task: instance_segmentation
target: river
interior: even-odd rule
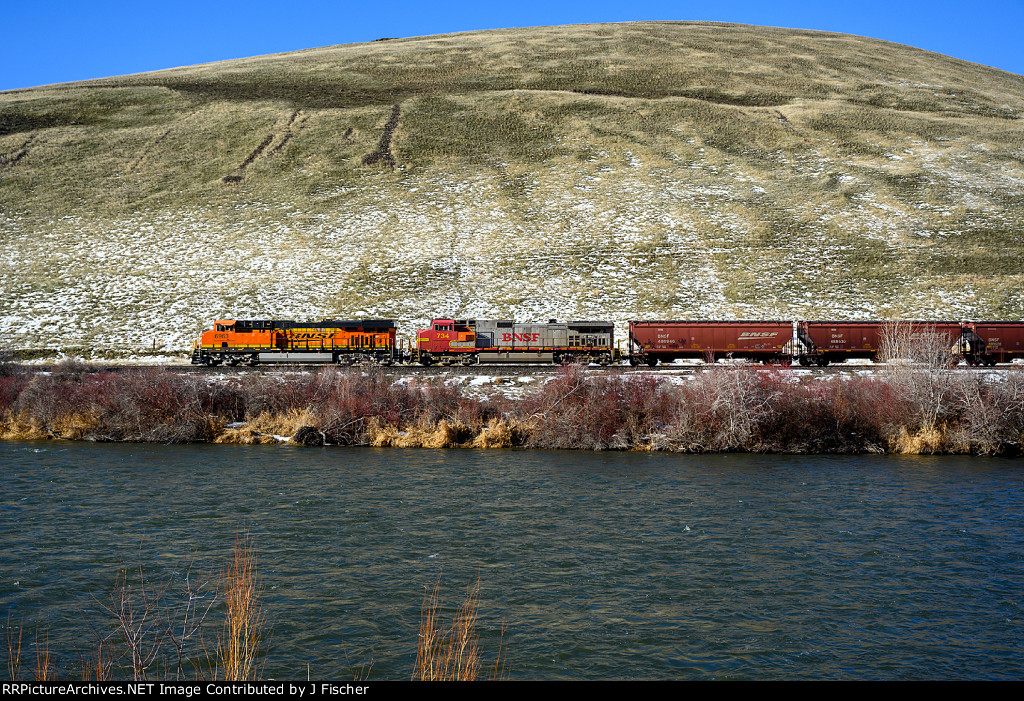
[[[25,627],[27,652],[33,631],[43,630],[61,674],[76,677],[77,655],[89,650],[106,620],[101,612],[121,566],[142,567],[149,582],[180,585],[192,561],[192,582],[224,566],[238,532],[248,531],[258,553],[264,610],[271,630],[263,677],[282,679],[335,678],[406,679],[412,674],[423,593],[441,576],[440,596],[451,612],[474,581],[480,581],[478,634],[485,667],[502,651],[512,679],[1024,679],[1024,523],[1024,461],[964,457],[684,455],[673,454],[312,448],[269,446],[95,444],[56,442],[0,442],[0,614]]]

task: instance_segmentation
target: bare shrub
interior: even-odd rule
[[[606,449],[610,446],[618,428],[618,398],[616,388],[609,384],[607,378],[592,380],[587,377],[586,369],[582,365],[574,364],[560,369],[554,380],[547,383],[531,400],[526,406],[532,423],[530,444],[537,447],[559,449]]]
[[[392,440],[401,432],[417,431],[433,434],[442,429],[447,434],[455,431],[459,438],[468,439],[469,427],[494,414],[493,409],[481,406],[478,401],[462,397],[458,388],[435,381],[417,381],[406,383],[395,383],[378,368],[367,371],[330,369],[320,372],[320,382],[323,389],[310,406],[317,426],[324,434],[328,442],[339,445],[362,444],[394,445],[399,443],[432,446],[440,442],[448,446],[451,442],[437,438],[421,442]]]
[[[254,546],[249,536],[238,536],[227,568],[219,579],[206,577],[189,562],[179,580],[154,587],[141,563],[135,568],[122,568],[107,601],[99,604],[109,623],[92,657],[83,667],[83,675],[106,679],[120,676],[134,680],[155,678],[180,680],[213,676],[230,681],[255,679],[260,673],[262,645],[266,635]],[[212,614],[221,601],[224,605],[223,631],[219,636],[211,630]],[[217,638],[215,657],[211,656],[209,641],[210,636]]]
[[[97,378],[94,388],[99,421],[94,437],[98,440],[119,440],[170,443],[200,442],[212,439],[217,428],[205,405],[209,390],[203,378],[158,370],[141,370],[121,373],[111,378]],[[107,386],[100,386],[101,379],[107,381]]]
[[[949,432],[949,442],[956,452],[967,452],[985,455],[1014,455],[1019,453],[1024,436],[1024,370],[1013,369],[995,379],[991,379],[981,374],[976,374],[959,384],[959,421]]]
[[[130,678],[137,681],[147,679],[150,668],[157,659],[166,636],[162,613],[164,588],[154,589],[147,579],[140,563],[137,572],[137,579],[131,577],[129,569],[122,569],[107,603],[101,604],[101,608],[114,621],[113,640],[115,646],[119,648],[127,659],[127,667]]]
[[[83,674],[98,679],[113,678],[115,663],[125,677],[135,680],[145,680],[154,675],[166,679],[202,678],[208,667],[205,636],[207,620],[218,599],[209,579],[196,572],[191,561],[186,568],[179,584],[154,586],[141,563],[134,568],[122,568],[107,601],[99,605],[112,624],[112,628],[98,643],[89,660],[83,667]]]
[[[567,449],[586,449],[597,450],[634,448],[643,445],[656,448],[670,417],[675,400],[669,385],[660,379],[647,376],[612,374],[590,376],[582,365],[570,365],[560,370],[556,377],[524,402],[521,409],[519,426],[528,434],[528,443],[537,447]]]
[[[210,412],[209,393],[202,378],[184,377],[157,369],[119,373],[100,372],[87,374],[37,375],[22,389],[12,407],[13,411],[22,413],[33,426],[56,437],[96,440],[141,441],[176,443],[210,440],[216,431]]]
[[[883,452],[886,439],[886,408],[893,405],[892,391],[886,382],[870,378],[855,378],[831,377],[804,383],[794,382],[785,386],[783,394],[774,404],[772,414],[762,421],[761,430],[765,448],[781,452],[802,453],[848,453]]]
[[[313,374],[290,375],[286,377],[274,376],[259,376],[248,378],[245,384],[239,386],[239,391],[243,394],[246,414],[251,417],[265,413],[269,414],[284,413],[295,410],[300,411],[319,404],[325,399],[337,371],[332,369]]]
[[[31,377],[27,374],[22,373],[11,375],[0,375],[0,412],[9,409],[14,405],[22,391],[29,382]]]
[[[63,380],[80,380],[84,375],[99,372],[101,368],[94,364],[87,363],[80,358],[72,357],[67,357],[54,365],[51,369],[51,374],[56,378]]]
[[[906,322],[893,322],[884,329],[880,341],[880,356],[886,363],[886,380],[908,413],[903,417],[895,417],[894,432],[904,425],[910,434],[934,431],[955,418],[958,407],[958,399],[963,393],[964,378],[950,371],[954,356],[950,338],[929,324]]]
[[[672,448],[688,452],[731,451],[759,451],[767,448],[762,438],[762,424],[769,420],[785,393],[778,371],[747,367],[733,368],[713,366],[707,370],[693,376],[692,381],[679,389],[679,399],[676,403],[668,433]]]
[[[43,432],[60,437],[61,421],[73,416],[86,414],[91,407],[90,394],[79,381],[71,381],[38,373],[22,389],[12,407],[12,411],[24,415],[32,426]]]

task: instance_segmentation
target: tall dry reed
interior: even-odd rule
[[[223,578],[223,594],[227,610],[224,633],[217,650],[223,679],[227,681],[255,680],[260,672],[260,648],[265,636],[266,619],[262,609],[261,594],[258,582],[257,556],[250,537],[246,535],[236,538],[232,560]]]
[[[440,576],[432,588],[425,596],[422,607],[416,665],[412,679],[422,681],[473,681],[477,679],[480,669],[480,655],[476,633],[476,626],[478,611],[479,580],[468,588],[466,598],[455,613],[451,625],[445,628],[439,616],[441,607],[439,598]]]
[[[8,613],[7,623],[5,631],[6,639],[8,676],[11,681],[17,681],[20,675],[22,656],[22,641],[23,629],[20,624],[17,628],[17,633],[15,637],[15,629],[11,624],[10,613]]]

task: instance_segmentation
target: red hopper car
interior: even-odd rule
[[[934,333],[944,337],[942,342],[949,348],[951,357],[963,353],[961,339],[963,331],[960,322],[940,321],[911,321],[903,322],[881,321],[826,321],[799,321],[798,334],[805,348],[798,361],[804,365],[816,364],[822,366],[855,358],[878,360],[884,333],[895,324],[908,324],[911,336],[923,333]]]
[[[691,358],[713,361],[723,358],[733,358],[777,362],[785,361],[792,352],[795,323],[788,321],[714,321],[678,320],[674,321],[629,321],[629,341],[632,364],[646,363],[653,366],[660,362]]]

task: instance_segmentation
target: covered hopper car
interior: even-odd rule
[[[192,364],[211,365],[228,365],[270,363],[335,363],[348,364],[365,360],[386,364],[405,359],[396,345],[396,324],[390,320],[328,320],[305,322],[278,320],[219,320],[214,322],[214,328],[204,332],[193,347]]]
[[[964,323],[967,347],[964,354],[969,363],[979,365],[994,365],[998,362],[1011,362],[1016,359],[1024,358],[1024,322],[1018,321],[983,321]]]
[[[821,366],[856,358],[878,360],[886,332],[902,325],[911,341],[927,335],[935,337],[935,346],[949,351],[950,358],[964,355],[963,328],[959,322],[941,321],[827,321],[798,321],[798,336],[804,347],[798,357],[799,362],[804,365],[815,364]]]
[[[771,362],[785,360],[793,351],[794,323],[790,321],[731,321],[664,320],[660,321],[629,321],[630,360],[633,365],[644,363],[653,366],[660,362],[689,358],[710,361],[726,358],[746,359]]]

